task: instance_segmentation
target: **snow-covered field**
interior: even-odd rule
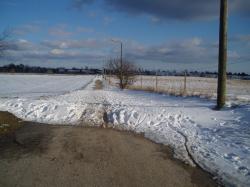
[[[217,87],[217,78],[191,77],[186,77],[186,91],[187,95],[198,96],[216,97]],[[250,102],[250,80],[227,80],[227,96],[229,100],[245,102]],[[157,90],[169,93],[181,93],[184,89],[184,77],[172,76],[157,76]],[[156,76],[137,76],[134,86],[141,88],[141,86],[144,88],[151,88],[155,89],[156,85]]]
[[[0,74],[0,97],[31,97],[48,96],[61,94],[81,88],[90,82],[95,76],[89,76],[59,75],[38,75],[34,74],[30,75],[16,74],[15,75],[9,74]]]
[[[53,124],[86,124],[86,122],[97,126],[103,124],[103,114],[106,110],[110,127],[119,128],[133,131],[139,133],[144,133],[146,137],[156,142],[170,145],[174,150],[176,157],[190,164],[194,164],[192,158],[203,168],[212,173],[227,186],[250,186],[250,105],[240,105],[236,107],[228,107],[221,111],[212,110],[215,105],[214,101],[203,99],[187,97],[176,97],[151,93],[147,93],[140,91],[121,91],[105,84],[104,90],[93,90],[94,81],[101,78],[96,77],[91,83],[85,86],[91,78],[86,76],[86,81],[78,88],[86,86],[83,89],[72,91],[66,94],[49,97],[27,97],[17,94],[18,98],[14,98],[8,97],[7,90],[5,96],[0,98],[0,110],[8,111],[23,119]],[[62,81],[64,89],[72,90],[71,82]],[[17,81],[24,81],[25,76],[16,78]],[[49,88],[44,87],[43,93],[53,88]],[[15,92],[19,93],[19,87],[15,87]],[[5,79],[16,79],[11,77],[5,77]],[[33,81],[26,78],[26,82]],[[2,95],[2,85],[1,86],[0,95]],[[67,79],[67,76],[60,78]],[[41,75],[40,79],[44,79]]]

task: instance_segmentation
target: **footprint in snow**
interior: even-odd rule
[[[238,168],[240,172],[241,173],[246,176],[250,176],[250,174],[249,169],[243,166],[241,166]]]
[[[240,161],[240,157],[237,155],[233,153],[228,153],[230,154],[224,154],[224,158],[230,160],[234,162],[236,162]]]
[[[150,121],[149,120],[148,125],[152,126],[150,125],[154,125],[154,122]]]
[[[133,118],[137,119],[139,115],[136,111],[133,111],[132,114]]]
[[[227,123],[225,122],[220,122],[219,125],[221,126],[223,126]]]
[[[159,115],[157,116],[161,118],[165,116],[163,114],[159,114]]]
[[[75,113],[70,113],[69,116],[69,118],[71,118],[75,116]]]
[[[174,121],[175,121],[175,118],[173,116],[169,116],[169,120]]]
[[[68,110],[68,112],[71,116],[72,113],[74,113],[74,108],[73,110],[72,108]]]
[[[44,106],[42,109],[42,112],[46,112],[48,110],[48,106]]]
[[[32,114],[34,111],[28,111],[30,112],[26,113],[25,117],[26,115],[26,117]]]
[[[193,151],[197,151],[198,149],[198,147],[193,145],[191,147],[192,152]]]
[[[18,104],[18,103],[13,106],[15,107],[19,107],[21,104],[22,103]],[[12,106],[12,105],[11,104],[11,106]]]

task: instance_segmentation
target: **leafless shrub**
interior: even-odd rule
[[[107,62],[106,67],[106,73],[110,75],[114,75],[119,81],[119,87],[122,89],[126,88],[128,85],[132,85],[134,83],[136,75],[137,69],[136,65],[133,63],[127,60],[126,59],[121,62],[121,60],[119,59],[111,59]]]

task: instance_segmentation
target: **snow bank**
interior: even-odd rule
[[[127,129],[145,133],[145,136],[156,142],[162,143],[168,145],[174,148],[176,157],[181,159],[188,163],[192,163],[187,152],[190,152],[192,156],[201,167],[214,174],[227,185],[232,184],[239,186],[249,186],[250,182],[250,117],[249,113],[250,109],[249,105],[233,108],[228,108],[223,111],[216,111],[212,109],[216,104],[210,101],[191,98],[179,98],[153,94],[148,94],[141,92],[134,92],[129,91],[125,92],[108,94],[106,99],[111,102],[110,111],[110,121],[117,126],[123,125]]]
[[[250,186],[250,124],[249,105],[240,106],[235,108],[230,107],[222,111],[216,111],[212,109],[215,105],[212,101],[193,98],[170,97],[170,96],[134,91],[120,91],[111,87],[106,88],[103,90],[92,90],[96,78],[83,90],[79,90],[55,97],[39,98],[0,98],[0,110],[6,110],[14,114],[23,119],[54,124],[82,124],[89,123],[100,126],[103,122],[103,111],[107,112],[107,119],[111,127],[135,131],[138,133],[144,133],[146,137],[156,142],[172,146],[176,157],[190,164],[194,164],[190,156],[202,167],[214,174],[226,185],[245,186]]]

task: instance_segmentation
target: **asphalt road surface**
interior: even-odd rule
[[[75,126],[56,126],[43,124],[41,125],[29,122],[22,122],[22,127],[7,135],[0,135],[0,186],[8,187],[11,186],[23,186],[27,187],[40,186],[100,186],[104,187],[121,186],[131,187],[136,186],[150,186],[154,187],[167,186],[183,187],[196,186],[217,186],[210,176],[200,169],[188,166],[173,158],[171,149],[165,146],[154,143],[138,135],[128,132],[122,132],[109,129],[77,127]],[[0,116],[6,114],[0,113]]]

